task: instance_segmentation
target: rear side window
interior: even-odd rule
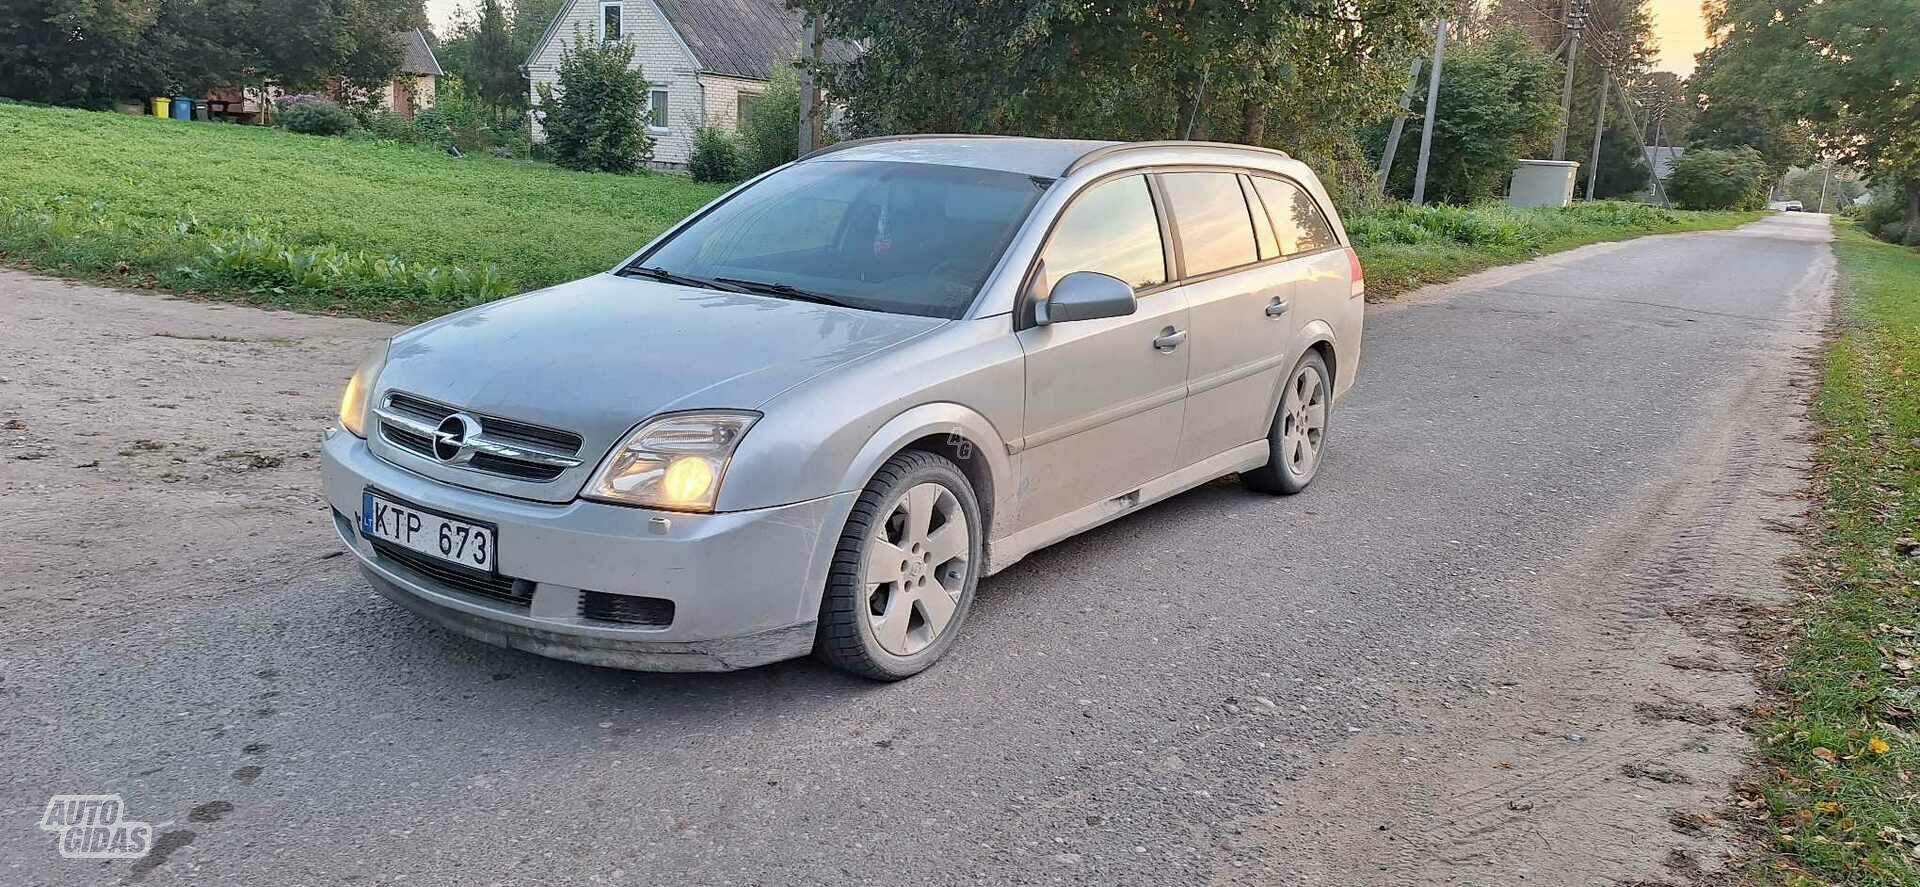
[[[1181,172],[1160,174],[1184,263],[1184,274],[1193,277],[1258,261],[1254,231],[1248,207],[1235,173]]]
[[[1077,271],[1093,271],[1109,275],[1131,284],[1137,290],[1165,283],[1167,276],[1160,229],[1144,175],[1133,175],[1098,184],[1078,195],[1057,224],[1042,255],[1041,280],[1037,281],[1037,292],[1049,293],[1055,281]]]
[[[1255,176],[1253,180],[1268,214],[1283,254],[1291,255],[1333,247],[1339,245],[1329,223],[1310,196],[1296,185],[1276,179]]]

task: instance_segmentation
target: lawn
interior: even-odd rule
[[[0,261],[54,273],[301,308],[397,319],[424,319],[474,303],[602,271],[723,190],[672,174],[621,176],[572,172],[533,162],[482,157],[454,158],[429,150],[374,141],[304,136],[273,130],[0,103]],[[1396,206],[1346,219],[1368,273],[1369,297],[1379,300],[1418,286],[1588,243],[1647,234],[1732,227],[1753,220],[1758,213],[1687,213],[1625,203],[1601,203],[1561,209]]]
[[[1811,550],[1799,570],[1810,597],[1793,618],[1802,631],[1788,662],[1778,713],[1761,727],[1773,843],[1782,854],[1775,873],[1791,884],[1920,885],[1920,739],[1914,732],[1920,705],[1920,533],[1920,251],[1877,242],[1853,226],[1842,226],[1835,246],[1842,277],[1840,335],[1832,342],[1814,413],[1822,434],[1817,450],[1819,521]]]
[[[724,190],[676,175],[617,175],[570,172],[539,163],[474,156],[457,159],[430,150],[377,142],[305,136],[275,130],[0,103],[0,198],[14,214],[38,212],[124,247],[131,241],[178,237],[183,219],[215,239],[245,230],[286,247],[322,247],[401,259],[415,267],[478,271],[490,266],[511,291],[533,288],[602,271]],[[30,244],[31,227],[16,225],[12,238],[0,234],[0,248],[14,258],[59,272],[60,253]],[[150,245],[124,257],[133,272],[178,278],[164,263],[189,256],[149,255]],[[71,270],[87,273],[112,272],[120,262],[84,252],[69,258]],[[165,279],[161,283],[192,289],[193,280]],[[232,283],[214,279],[211,289]]]

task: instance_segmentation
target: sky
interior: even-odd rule
[[[1705,48],[1707,42],[1700,0],[1651,0],[1649,5],[1654,17],[1654,31],[1659,47],[1655,68],[1687,76],[1693,72],[1695,65],[1694,55]]]
[[[1694,68],[1694,55],[1706,46],[1706,41],[1700,0],[1649,0],[1654,19],[1654,30],[1660,49],[1655,69],[1671,71],[1684,76],[1691,74]],[[461,5],[472,5],[473,0],[426,0],[427,13],[438,31],[444,33],[454,11]]]

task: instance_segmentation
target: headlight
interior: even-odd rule
[[[341,427],[358,437],[365,438],[365,420],[371,394],[384,365],[388,353],[389,343],[383,343],[357,367],[342,394],[339,409],[339,422]]]
[[[678,511],[711,512],[728,465],[741,438],[760,416],[756,413],[731,411],[705,411],[671,414],[650,420],[629,435],[613,450],[584,495],[590,499]]]

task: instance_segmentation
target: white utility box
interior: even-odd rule
[[[1551,206],[1560,207],[1568,206],[1572,202],[1579,163],[1571,161],[1535,160],[1520,160],[1514,172],[1508,202],[1517,207]]]

